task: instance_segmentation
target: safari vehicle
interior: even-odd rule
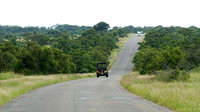
[[[108,77],[108,74],[107,63],[97,63],[97,72],[96,73],[97,77],[101,76],[105,76]]]
[[[137,36],[141,36],[143,33],[143,31],[137,31]]]

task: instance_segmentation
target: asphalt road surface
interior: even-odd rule
[[[130,93],[126,90],[120,85],[120,78],[124,75],[131,72],[133,65],[131,61],[139,46],[136,44],[141,41],[141,36],[133,35],[128,41],[122,48],[115,63],[110,71],[109,78],[104,77],[96,78],[92,78],[70,81],[64,82],[40,88],[32,91],[26,94],[22,95],[8,103],[0,107],[0,112],[170,112],[170,110]]]

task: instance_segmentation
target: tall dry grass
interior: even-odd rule
[[[44,86],[60,82],[72,80],[84,78],[90,77],[94,77],[95,75],[94,73],[82,74],[67,74],[51,75],[47,75],[29,76],[25,76],[17,74],[15,74],[11,72],[7,73],[1,73],[0,76],[0,105],[2,105],[8,102],[14,98],[20,95],[28,92],[34,89]]]
[[[190,74],[191,76],[189,80],[188,81],[170,82],[163,82],[155,80],[153,80],[154,76],[144,75],[140,75],[136,72],[132,72],[131,74],[124,76],[121,80],[121,85],[131,92],[144,98],[171,109],[177,112],[200,112],[200,72],[194,71],[193,70]]]

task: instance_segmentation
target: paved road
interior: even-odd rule
[[[109,78],[104,77],[96,78],[92,78],[70,81],[56,84],[40,88],[23,95],[0,107],[0,112],[169,112],[170,110],[137,96],[130,93],[122,87],[119,82],[120,78],[124,75],[130,72],[133,66],[131,62],[133,56],[137,50],[138,46],[137,43],[141,40],[141,36],[133,35],[129,40],[123,47],[119,54],[117,59],[112,68]]]

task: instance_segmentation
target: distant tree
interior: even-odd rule
[[[59,37],[63,36],[62,35],[62,32],[58,30],[57,30],[52,29],[48,31],[47,34],[56,38]]]
[[[11,39],[11,42],[14,44],[12,45],[16,45],[16,39]]]
[[[11,41],[8,41],[4,42],[1,46],[0,44],[0,48],[4,54],[4,52],[9,52],[11,54],[15,55],[16,53],[16,48],[12,42]]]
[[[78,35],[85,31],[89,29],[91,29],[91,27],[89,26],[82,26],[70,25],[66,24],[62,25],[56,24],[58,25],[54,25],[53,28],[55,28],[55,29],[60,31],[63,32],[71,34],[78,34]]]
[[[55,65],[56,61],[55,63],[54,53],[52,49],[53,48],[47,47],[42,47],[41,52],[41,54],[36,58],[38,58],[38,62],[39,72],[45,74],[53,73],[57,72],[55,71],[56,65],[55,67],[56,63]]]
[[[70,55],[66,54],[63,53],[63,51],[57,48],[53,49],[54,51],[54,55],[56,63],[54,64],[58,64],[56,66],[56,73],[74,73],[76,69],[75,66],[75,65],[72,61],[72,57]]]
[[[16,65],[15,70],[15,72],[20,73],[27,74],[27,75],[39,73],[39,59],[42,52],[42,51],[39,45],[35,42],[29,42],[25,45],[27,46],[19,53],[18,54],[19,61],[18,62]]]
[[[107,62],[108,57],[113,49],[117,47],[116,43],[120,37],[123,37],[132,30],[126,30],[120,27],[113,28],[112,30],[107,30],[111,27],[106,22],[101,22],[91,27],[87,26],[65,25],[56,25],[52,27],[34,27],[2,26],[0,24],[0,71],[13,71],[24,74],[28,75],[35,74],[47,74],[60,73],[95,72],[97,62]]]
[[[99,23],[93,26],[93,28],[97,31],[108,30],[110,28],[109,24],[108,24],[104,22],[99,22]]]
[[[59,61],[59,65],[61,69],[62,67],[62,73],[74,73],[75,67],[76,66],[72,63],[72,59],[71,56],[70,56],[66,54],[61,54],[61,58],[57,61]]]
[[[187,66],[187,69],[191,70],[189,69],[200,66],[200,41],[199,44],[192,45],[188,48],[186,50],[186,59],[189,66]]]
[[[5,38],[6,39],[13,39],[14,38],[15,40],[16,36],[16,35],[10,33],[6,35]]]
[[[41,45],[45,45],[49,44],[50,39],[47,35],[43,34],[37,34],[32,37],[31,38],[32,42],[33,41],[39,42],[37,43]]]
[[[5,71],[3,72],[8,71],[13,71],[16,63],[17,63],[17,61],[16,57],[12,54],[8,52],[3,52],[5,53],[0,52],[0,72],[1,72]]]

